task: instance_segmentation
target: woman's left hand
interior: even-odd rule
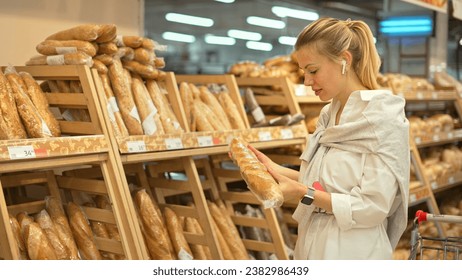
[[[268,171],[279,184],[281,190],[283,194],[284,198],[285,201],[290,200],[295,200],[299,201],[303,196],[306,192],[306,186],[305,186],[297,181],[289,178],[277,172],[273,169],[268,167]]]

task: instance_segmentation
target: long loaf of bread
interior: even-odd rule
[[[205,86],[201,86],[199,87],[200,93],[200,99],[212,110],[219,120],[223,126],[222,126],[221,130],[231,130],[232,128],[227,116],[225,112],[220,103],[214,94]]]
[[[191,251],[195,260],[203,260],[212,259],[207,254],[205,250],[208,249],[207,247],[199,244],[190,244]],[[196,234],[203,235],[203,232],[196,218],[190,217],[186,217],[185,220],[185,230],[190,233]]]
[[[21,233],[21,228],[19,223],[16,217],[9,213],[9,217],[10,225],[12,229],[14,237],[15,238],[18,249],[18,254],[20,259],[23,260],[27,260],[28,258],[27,251],[22,234]]]
[[[175,250],[176,255],[179,260],[189,260],[193,259],[193,254],[189,245],[184,235],[180,220],[176,213],[169,207],[165,207],[163,212],[166,224],[167,229],[169,236]]]
[[[96,55],[97,51],[95,45],[87,41],[77,40],[45,40],[37,45],[36,48],[37,52],[43,55],[55,55],[67,53],[80,51],[85,53],[92,57]]]
[[[28,252],[29,258],[32,260],[56,260],[57,257],[53,248],[47,236],[37,222],[33,222],[28,224],[24,227],[23,236]]]
[[[229,151],[232,159],[239,168],[242,176],[250,190],[263,205],[266,208],[280,207],[284,201],[282,192],[279,187],[278,183],[276,181],[267,170],[265,166],[258,160],[253,152],[248,148],[248,144],[240,138],[233,138],[229,144]]]
[[[188,83],[182,81],[179,85],[179,91],[184,111],[190,128],[193,126],[192,123],[192,114],[193,98],[191,90]]]
[[[116,25],[112,24],[82,24],[63,30],[57,32],[48,36],[46,39],[49,40],[72,40],[95,41],[101,43],[111,41],[115,39],[117,35]]]
[[[108,108],[109,116],[112,126],[113,124],[114,132],[116,137],[124,137],[129,136],[129,132],[124,122],[111,86],[109,78],[107,74],[99,74],[105,94],[108,101],[107,108]]]
[[[233,101],[231,97],[228,92],[223,91],[223,92],[218,93],[218,99],[223,108],[227,115],[230,122],[233,129],[246,129],[246,126],[244,121],[239,113],[239,112],[236,105]]]
[[[70,250],[63,242],[59,237],[59,235],[54,223],[48,213],[44,208],[35,216],[35,220],[39,225],[42,229],[49,240],[58,260],[70,260]]]
[[[0,71],[0,123],[2,131],[0,133],[2,140],[11,139],[23,139],[27,138],[27,134],[25,129],[22,123],[18,112],[14,95],[10,84],[8,80],[2,71]]]

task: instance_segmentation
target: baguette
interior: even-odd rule
[[[235,225],[231,220],[226,217],[229,213],[224,213],[217,205],[215,202],[208,201],[210,212],[213,218],[226,241],[235,259],[241,260],[245,260],[249,259],[249,256],[243,242]]]
[[[199,88],[200,94],[200,98],[214,113],[220,121],[223,126],[220,130],[231,130],[232,128],[227,116],[218,100],[217,99],[214,94],[211,93],[209,89],[205,86],[200,86]]]
[[[20,117],[19,113],[18,113],[15,99],[10,83],[7,78],[1,70],[0,72],[0,121],[1,129],[0,136],[2,140],[11,139],[23,139],[27,138],[27,134]]]
[[[115,97],[113,93],[112,88],[110,84],[109,78],[107,74],[99,74],[106,97],[108,101],[107,108],[109,116],[110,121],[114,129],[115,137],[125,137],[129,136],[128,130],[124,122]]]
[[[102,256],[96,244],[95,239],[88,220],[85,214],[79,205],[73,202],[69,202],[67,205],[67,210],[69,218],[69,224],[73,235],[80,253],[83,259],[88,260],[101,260]]]
[[[193,101],[193,105],[192,112],[195,118],[196,122],[197,130],[200,131],[218,131],[222,130],[224,125],[221,122],[212,110],[212,109],[207,106],[204,102],[198,99],[197,99]],[[212,130],[208,127],[206,128],[210,130],[204,130],[207,129],[203,126],[202,119],[205,118],[211,126]]]
[[[206,105],[201,102],[203,101],[198,100],[194,100],[192,106],[191,117],[194,121],[192,125],[190,125],[194,127],[194,130],[191,129],[191,131],[214,131],[215,127],[212,125],[207,116],[202,110],[205,108],[208,109]]]
[[[212,259],[207,256],[207,255],[206,251],[207,247],[199,244],[190,244],[190,248],[192,253],[195,260],[203,260]],[[185,220],[185,227],[186,231],[190,233],[195,234],[203,235],[202,229],[201,229],[199,224],[198,223],[197,219],[196,219],[192,217],[186,217]]]
[[[100,54],[102,55],[97,55],[93,58],[96,60],[97,60],[101,61],[104,65],[108,66],[112,64],[113,63],[114,57],[106,54]]]
[[[218,245],[222,254],[223,259],[226,260],[235,260],[234,256],[231,250],[231,249],[226,241],[225,236],[224,238],[223,233],[221,230],[218,226],[216,221],[213,217],[211,221],[211,223],[214,231],[216,235],[218,241]]]
[[[18,111],[26,130],[29,137],[34,138],[48,138],[52,136],[52,134],[49,128],[44,120],[41,116],[38,109],[33,103],[27,93],[27,90],[24,81],[18,73],[12,71],[6,74],[7,78],[10,83],[15,100]]]
[[[143,37],[137,36],[126,36],[118,35],[116,38],[116,43],[118,47],[124,47],[137,48],[141,47],[141,46],[143,42]]]
[[[143,129],[141,123],[140,117],[137,109],[135,103],[128,78],[124,72],[125,72],[121,62],[119,58],[114,58],[113,62],[108,68],[109,70],[108,75],[112,86],[113,92],[117,100],[117,103],[121,113],[122,117],[130,135],[143,135]]]
[[[60,201],[56,198],[52,196],[46,196],[45,199],[46,210],[53,222],[56,230],[60,239],[63,243],[68,249],[70,253],[69,260],[76,260],[80,259],[77,246],[74,239],[69,223],[68,219],[65,213]]]
[[[21,233],[21,228],[19,223],[16,217],[10,214],[9,215],[9,219],[10,223],[17,246],[19,259],[24,260],[30,259],[29,258],[27,254],[27,249],[25,245],[23,237]]]
[[[94,199],[97,207],[101,209],[105,209],[113,211],[112,210],[112,208],[107,196],[103,195],[97,195]],[[110,238],[116,240],[120,242],[121,241],[120,234],[116,225],[110,223],[106,223],[106,227],[108,231]]]
[[[38,112],[50,130],[52,136],[57,137],[61,136],[61,130],[58,122],[50,110],[49,106],[48,101],[45,94],[41,89],[37,82],[30,73],[26,72],[20,72],[19,74],[23,80],[26,86],[28,95],[35,106],[37,108]]]
[[[218,99],[223,108],[227,115],[230,122],[233,129],[246,129],[246,126],[238,110],[236,105],[233,101],[229,94],[229,93],[223,91],[223,92],[218,93]]]
[[[171,240],[177,256],[179,260],[189,260],[193,259],[193,254],[189,245],[184,235],[182,226],[179,218],[175,212],[169,207],[165,207],[163,212],[166,223],[167,230]]]
[[[110,55],[114,55],[118,52],[118,48],[117,45],[113,42],[105,42],[107,43],[102,43],[98,45],[98,49],[97,54],[99,55],[103,54]]]
[[[117,29],[115,24],[101,24],[103,25],[99,25],[98,36],[96,40],[94,41],[97,43],[103,43],[110,42],[115,40],[117,35]]]
[[[165,59],[162,57],[154,57],[153,66],[154,64],[155,68],[160,69],[164,68],[166,65]]]
[[[62,30],[50,35],[45,39],[50,40],[72,40],[95,41],[99,43],[107,42],[115,39],[117,30],[115,24],[81,24],[68,29]]]
[[[156,42],[153,40],[149,38],[143,38],[142,42],[141,47],[149,50],[154,50],[156,46]]]
[[[271,208],[280,207],[284,200],[283,195],[276,180],[272,177],[263,164],[257,159],[255,155],[248,147],[248,143],[239,138],[233,138],[229,144],[229,149],[230,155],[233,161],[239,168],[241,174],[249,189],[263,205],[266,208]]]
[[[57,230],[52,220],[47,211],[43,209],[35,216],[35,220],[39,225],[42,229],[47,237],[55,253],[58,260],[70,260],[70,250],[63,242],[60,238]]]
[[[35,222],[31,222],[24,227],[24,233],[23,237],[26,245],[29,257],[32,260],[56,260],[57,257],[53,248],[48,238],[45,233],[39,225],[39,224]]]
[[[142,77],[148,79],[159,79],[161,76],[161,71],[157,69],[155,69],[152,65],[142,64],[137,61],[133,60],[123,60],[122,62],[124,67],[132,72],[139,74]]]
[[[183,130],[180,125],[177,118],[174,113],[168,101],[166,94],[162,93],[161,89],[157,81],[150,79],[146,79],[146,86],[153,102],[155,107],[158,108],[164,130],[166,133],[170,133],[183,132]]]
[[[93,58],[93,64],[92,68],[97,70],[98,74],[107,74],[108,70],[107,66],[101,61],[97,59]]]
[[[135,49],[134,50],[134,60],[142,64],[149,65],[154,65],[155,54],[154,51],[143,48],[137,48]]]
[[[164,223],[162,215],[157,205],[154,201],[144,189],[143,189],[136,192],[135,197],[135,201],[141,222],[143,233],[151,259],[162,260],[171,260],[175,259],[173,251],[173,247]]]
[[[189,126],[192,127],[192,114],[193,98],[191,90],[188,83],[184,82],[181,82],[179,86],[180,95],[183,107]]]
[[[120,57],[123,60],[133,60],[135,56],[135,52],[133,48],[129,47],[118,47],[117,53],[116,55]]]
[[[96,55],[97,51],[95,45],[87,41],[77,40],[67,40],[63,41],[59,40],[45,40],[40,43],[35,47],[38,53],[46,56],[63,54],[67,53],[71,53],[79,51],[83,52],[92,57]]]
[[[80,51],[72,53],[67,53],[56,55],[47,55],[49,56],[41,55],[37,55],[30,58],[29,60],[24,63],[28,66],[41,65],[86,65],[90,68],[93,64],[92,57],[85,53]]]
[[[138,110],[141,120],[145,136],[146,135],[163,134],[164,132],[162,124],[160,118],[158,108],[155,107],[153,102],[146,87],[142,78],[133,72],[132,77],[132,90],[136,106]]]

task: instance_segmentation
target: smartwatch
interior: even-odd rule
[[[307,192],[303,197],[300,202],[306,205],[310,205],[312,204],[314,199],[314,195],[315,189],[311,187],[310,186],[307,190]]]

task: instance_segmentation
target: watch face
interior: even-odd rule
[[[309,197],[305,195],[302,199],[301,201],[302,203],[307,205],[311,205],[313,201],[313,198]]]

